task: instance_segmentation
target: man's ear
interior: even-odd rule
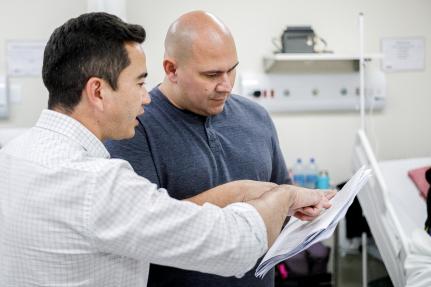
[[[106,90],[106,83],[103,79],[96,77],[91,77],[87,82],[84,88],[83,98],[84,97],[85,97],[87,102],[91,105],[90,106],[100,111],[104,111],[104,94]]]
[[[177,83],[177,65],[175,60],[169,58],[165,58],[163,61],[163,65],[166,76],[171,82],[176,83]]]

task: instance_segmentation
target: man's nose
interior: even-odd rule
[[[142,97],[142,105],[147,105],[151,103],[151,99],[150,95],[146,89],[145,89],[144,93]]]
[[[226,72],[222,77],[222,81],[217,85],[216,90],[218,92],[225,92],[230,93],[233,87],[233,84],[228,74]]]

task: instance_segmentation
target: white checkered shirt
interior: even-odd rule
[[[165,189],[158,189],[146,179],[135,174],[130,165],[125,160],[111,159],[103,144],[87,129],[77,121],[63,114],[44,109],[35,127],[0,150],[0,286],[146,286],[149,264],[153,263],[226,276],[238,275],[253,267],[267,247],[266,229],[260,216],[252,206],[244,203],[236,203],[222,209],[210,204],[202,206],[170,198]]]

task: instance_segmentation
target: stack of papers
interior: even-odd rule
[[[261,278],[278,263],[291,257],[306,249],[315,243],[329,238],[333,233],[338,223],[345,215],[349,207],[352,203],[355,197],[368,180],[371,175],[371,170],[362,166],[355,174],[331,200],[332,207],[322,212],[317,218],[312,221],[303,221],[292,217],[272,246],[268,251],[256,270],[255,276]]]

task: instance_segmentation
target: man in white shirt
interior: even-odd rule
[[[55,30],[45,48],[43,68],[43,80],[49,92],[48,110],[44,110],[35,126],[0,150],[0,286],[146,286],[149,263],[153,263],[226,276],[240,275],[255,265],[256,261],[275,240],[288,213],[294,213],[305,221],[315,218],[323,208],[329,208],[333,193],[250,181],[241,181],[225,184],[183,201],[172,199],[164,189],[160,189],[144,178],[137,175],[125,160],[110,159],[102,140],[132,138],[137,122],[136,118],[150,102],[144,83],[147,75],[145,55],[140,45],[145,39],[145,31],[141,26],[124,23],[117,17],[104,13],[89,13],[70,20]]]

